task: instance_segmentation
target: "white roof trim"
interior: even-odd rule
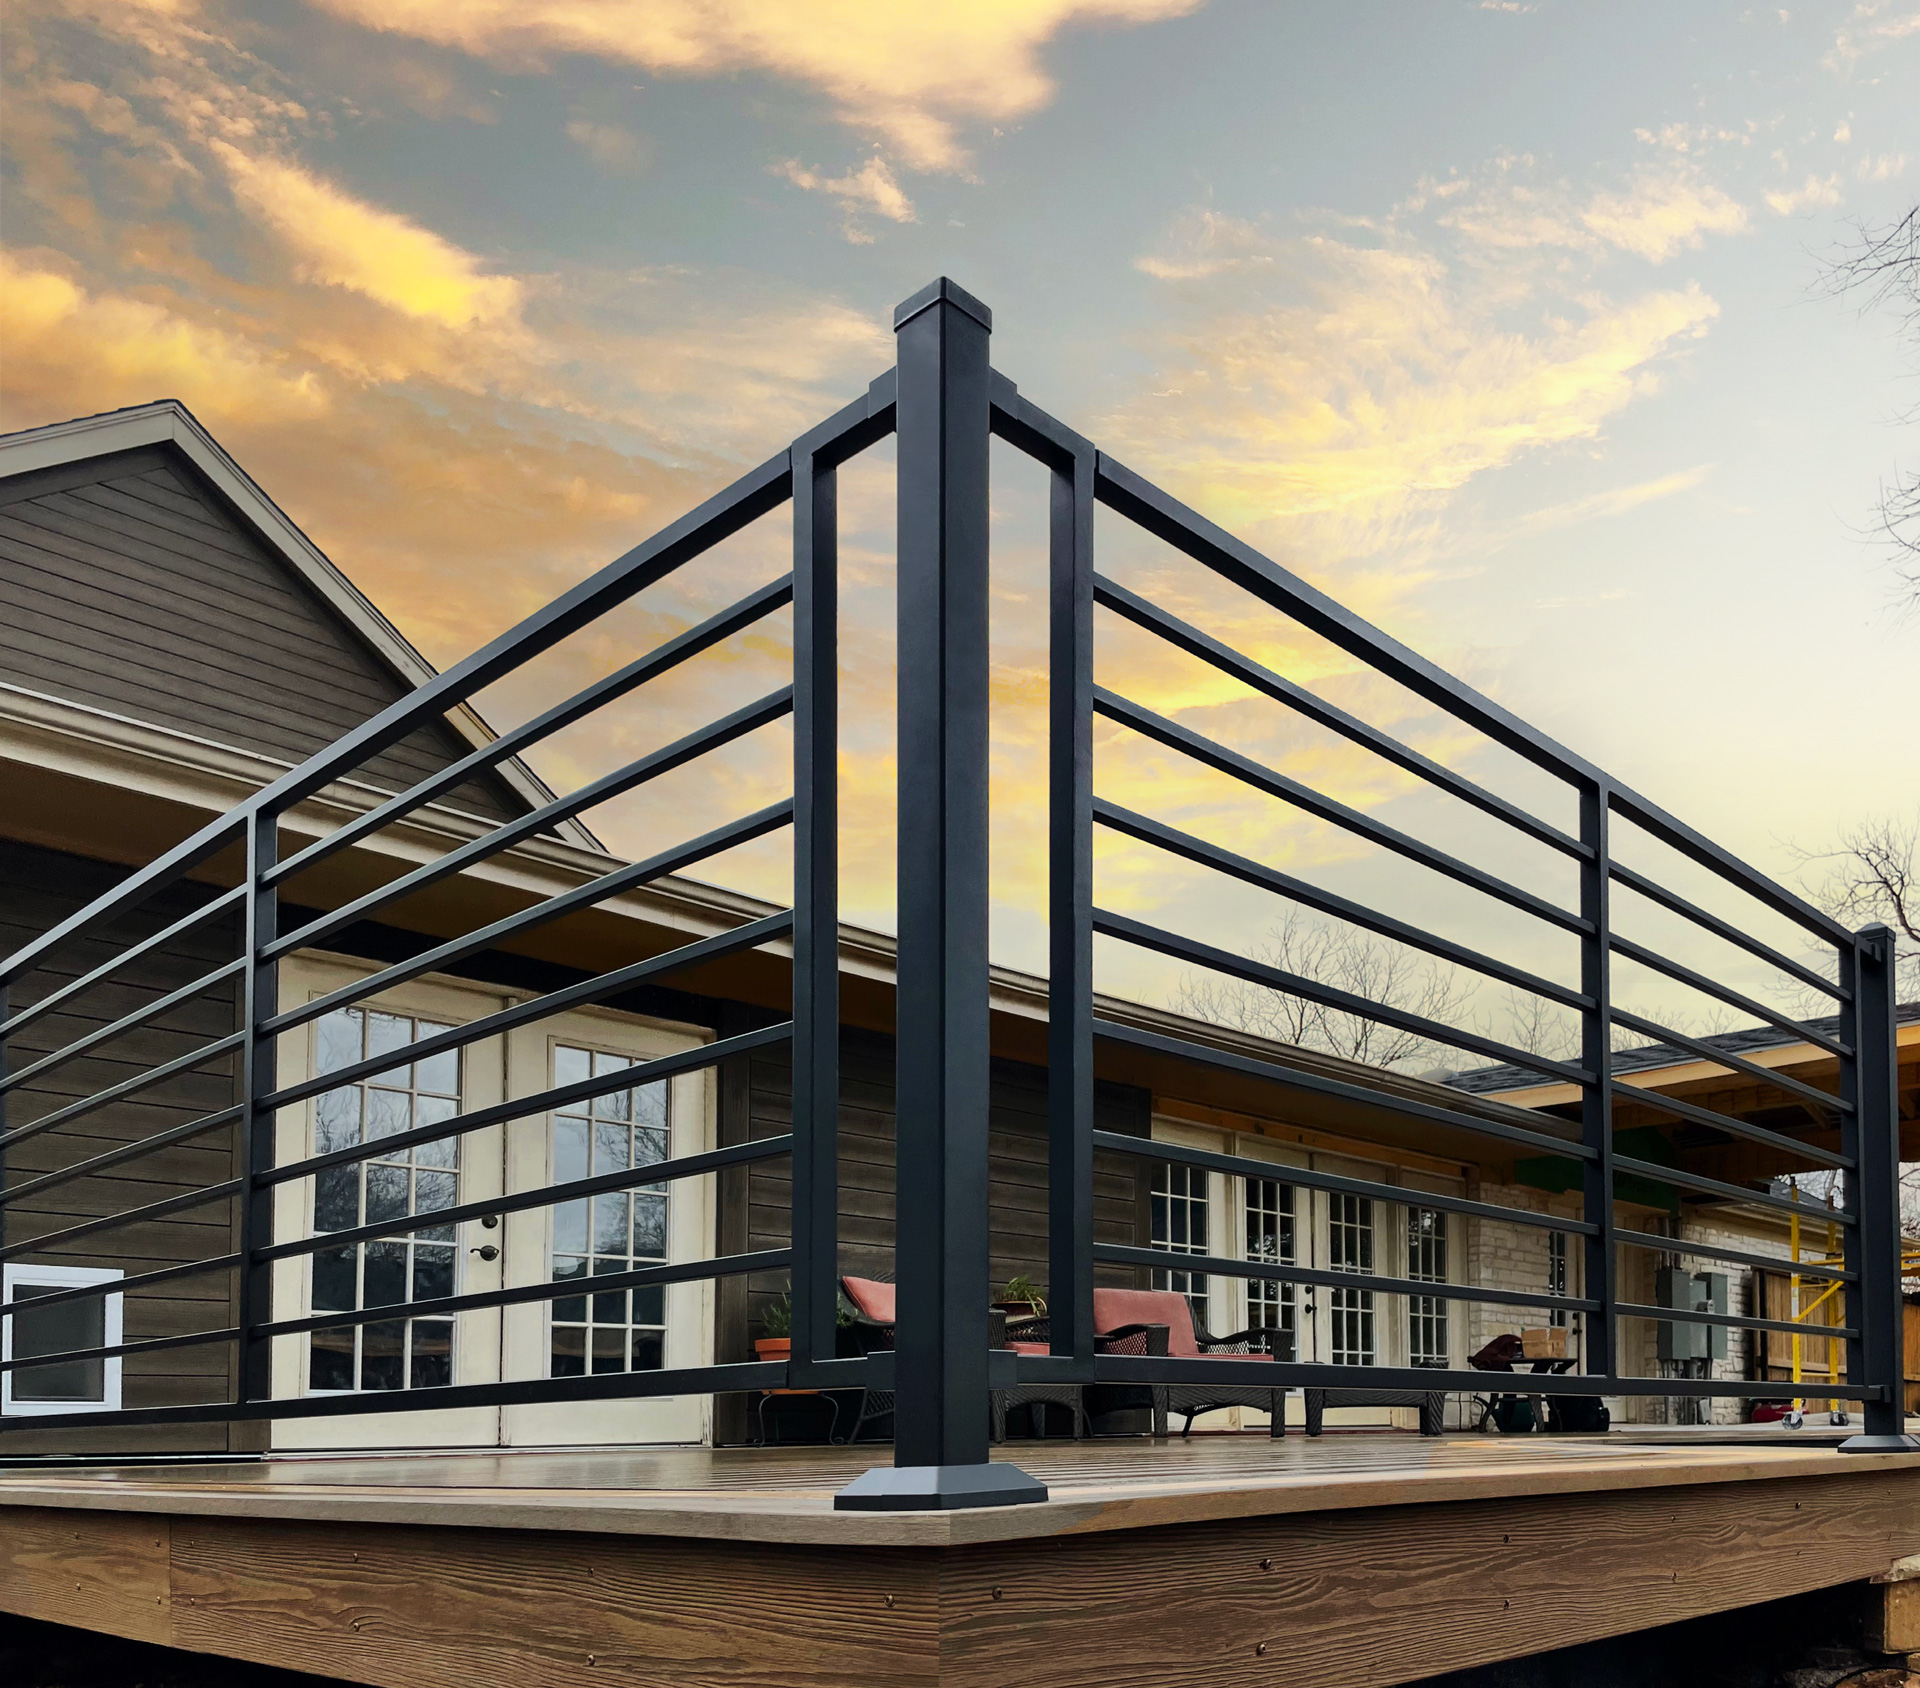
[[[152,445],[171,444],[190,460],[266,543],[363,639],[406,687],[416,689],[435,677],[436,670],[322,551],[302,532],[178,401],[169,399],[0,436],[0,479]],[[552,800],[555,794],[516,756],[497,763],[494,771],[534,809]],[[498,736],[472,707],[461,703],[447,713],[448,724],[475,749],[490,743]],[[574,819],[561,825],[578,843],[598,851],[603,849],[585,825]]]

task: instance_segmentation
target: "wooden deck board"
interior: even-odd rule
[[[535,1688],[591,1682],[619,1688],[1111,1688],[1372,1688],[1880,1574],[1920,1548],[1920,1455],[1864,1456],[1736,1438],[1450,1438],[1349,1434],[1315,1441],[1216,1436],[1164,1443],[1020,1444],[1003,1451],[1053,1486],[1048,1504],[953,1514],[834,1514],[832,1491],[886,1450],[636,1450],[278,1458],[268,1462],[0,1470],[0,1609],[388,1688],[464,1688],[494,1680]]]
[[[832,1492],[889,1454],[887,1449],[677,1449],[311,1457],[217,1464],[0,1471],[0,1506],[63,1507],[177,1515],[408,1523],[477,1528],[559,1530],[826,1545],[928,1547],[1326,1511],[1846,1474],[1865,1468],[1920,1470],[1920,1455],[1847,1456],[1828,1447],[1696,1437],[1655,1443],[1639,1437],[1499,1438],[1348,1434],[1319,1439],[1216,1436],[1189,1440],[1023,1443],[995,1451],[1049,1484],[1050,1499],[1039,1505],[941,1513],[835,1513]]]

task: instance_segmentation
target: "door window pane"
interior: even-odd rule
[[[12,1355],[15,1360],[102,1346],[106,1344],[106,1296],[82,1297],[39,1310],[18,1310],[13,1316]],[[94,1359],[23,1369],[10,1374],[12,1400],[25,1403],[103,1403],[106,1396],[105,1359]],[[12,1300],[17,1305],[74,1287],[63,1283],[32,1284],[15,1283]]]
[[[364,1161],[324,1170],[314,1179],[314,1229],[318,1235],[430,1212],[457,1204],[459,1139],[431,1143],[396,1147]],[[314,1257],[312,1307],[317,1312],[407,1305],[456,1293],[458,1256],[451,1226],[432,1228],[326,1251]],[[453,1049],[417,1062],[403,1061],[372,1077],[325,1092],[316,1103],[315,1146],[319,1153],[374,1142],[456,1117],[460,1098],[460,1052]],[[440,1386],[452,1382],[453,1321],[401,1319],[314,1333],[310,1339],[308,1384],[312,1390],[391,1390]],[[327,1014],[317,1023],[316,1056],[322,1075],[373,1057],[403,1052],[410,1045],[452,1028],[444,1022],[352,1007]]]
[[[1246,1182],[1246,1258],[1274,1264],[1293,1264],[1296,1258],[1293,1187],[1270,1179],[1249,1178]],[[1248,1328],[1268,1331],[1268,1349],[1279,1359],[1291,1361],[1297,1358],[1297,1286],[1273,1280],[1249,1279],[1248,1284]]]
[[[1209,1252],[1207,1174],[1202,1169],[1163,1162],[1154,1169],[1150,1193],[1151,1208],[1150,1247],[1170,1252],[1203,1255]],[[1153,1288],[1175,1290],[1189,1297],[1197,1325],[1208,1326],[1208,1279],[1205,1274],[1171,1269],[1155,1269],[1152,1274]]]
[[[655,1185],[604,1193],[555,1207],[550,1270],[555,1282],[611,1276],[666,1263],[670,1186]],[[623,1290],[559,1298],[551,1306],[550,1372],[557,1377],[657,1369],[664,1365],[665,1299],[658,1286],[630,1293]],[[615,1090],[555,1112],[552,1121],[554,1179],[560,1182],[617,1173],[668,1158],[670,1087],[654,1083]],[[631,1057],[562,1044],[553,1051],[554,1082],[560,1085],[616,1074],[636,1064]]]
[[[1444,1283],[1448,1281],[1448,1245],[1447,1216],[1438,1210],[1416,1207],[1408,1209],[1408,1277],[1421,1282]],[[1415,1295],[1409,1297],[1409,1358],[1412,1365],[1445,1365],[1449,1351],[1449,1304],[1444,1298]]]
[[[1329,1358],[1333,1364],[1374,1365],[1377,1359],[1374,1291],[1335,1289],[1330,1296]],[[1371,1198],[1336,1193],[1329,1196],[1329,1265],[1333,1270],[1371,1274],[1374,1269],[1374,1230]]]

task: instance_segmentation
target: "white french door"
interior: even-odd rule
[[[706,1396],[498,1407],[433,1407],[432,1391],[445,1385],[620,1373],[708,1362],[714,1297],[706,1282],[591,1293],[592,1278],[706,1256],[714,1229],[712,1178],[609,1192],[554,1209],[534,1208],[298,1255],[275,1266],[275,1317],[391,1309],[392,1316],[274,1340],[273,1368],[276,1397],[417,1394],[421,1409],[276,1420],[275,1448],[389,1448],[701,1441],[709,1429]],[[275,1240],[314,1237],[696,1153],[713,1141],[708,1076],[701,1072],[588,1099],[572,1107],[339,1166],[281,1187],[275,1209]],[[346,1082],[281,1115],[276,1154],[281,1163],[378,1141],[424,1124],[627,1067],[708,1040],[703,1029],[583,1010]],[[515,997],[461,981],[428,977],[327,1015],[280,1043],[283,1084],[346,1069],[507,1007]],[[413,1316],[408,1306],[462,1293],[578,1279],[582,1294],[446,1316]],[[349,961],[301,954],[284,968],[282,1001],[312,1001],[372,971]]]

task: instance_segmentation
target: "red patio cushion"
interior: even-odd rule
[[[890,1325],[896,1323],[896,1284],[845,1275],[841,1280],[843,1289],[860,1314],[873,1322]]]
[[[1093,1293],[1095,1330],[1103,1333],[1130,1324],[1163,1324],[1169,1327],[1168,1357],[1201,1357],[1237,1360],[1273,1360],[1272,1354],[1202,1353],[1197,1344],[1187,1298],[1177,1291],[1149,1291],[1096,1287]]]

